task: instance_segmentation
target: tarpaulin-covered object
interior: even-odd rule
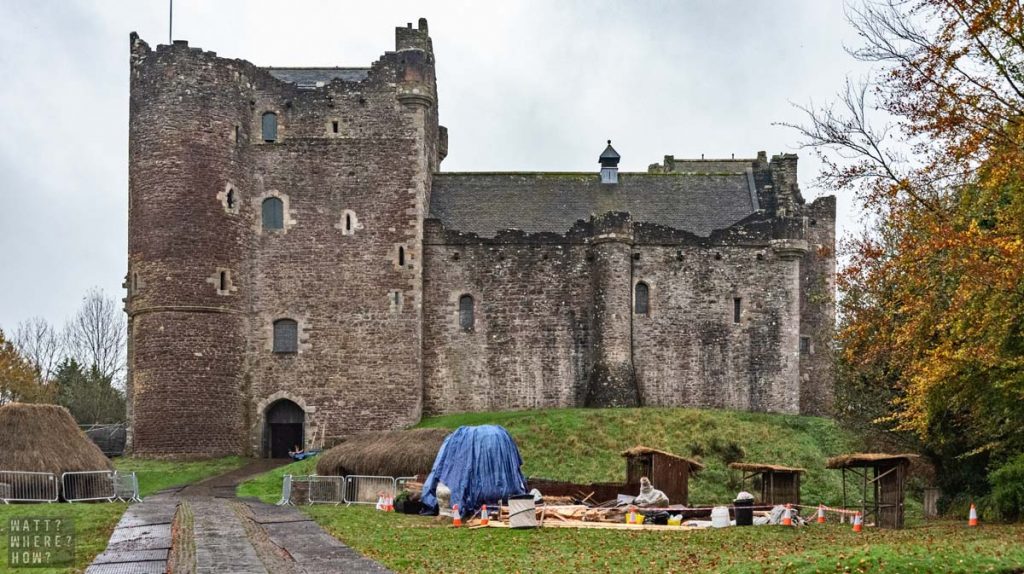
[[[517,446],[505,428],[496,425],[462,426],[446,438],[440,449],[424,485],[421,500],[426,509],[437,510],[436,487],[442,481],[451,491],[451,504],[458,504],[461,516],[470,516],[483,504],[525,493],[525,480],[520,469],[522,462]]]

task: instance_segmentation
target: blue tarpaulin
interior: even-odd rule
[[[424,484],[421,500],[426,509],[436,510],[438,505],[435,493],[439,481],[444,483],[451,491],[451,503],[459,506],[461,516],[468,517],[477,511],[481,505],[525,493],[525,480],[520,469],[522,462],[517,446],[505,428],[497,425],[461,426],[445,439],[434,462],[432,469]]]

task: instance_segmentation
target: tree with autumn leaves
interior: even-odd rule
[[[12,342],[7,339],[0,329],[0,405],[12,402],[51,402],[53,393],[51,389],[42,384],[38,372],[31,362],[24,358]]]
[[[839,382],[837,416],[866,422],[918,444],[935,462],[946,494],[984,495],[998,480],[996,469],[1014,467],[1024,472],[1024,71],[1024,10],[1018,2],[1001,0],[870,0],[850,9],[850,19],[864,43],[849,52],[856,58],[873,64],[874,73],[862,83],[849,83],[837,104],[824,108],[806,108],[807,123],[795,126],[826,163],[820,182],[840,192],[854,192],[865,212],[866,229],[844,243],[845,264],[840,274]]]

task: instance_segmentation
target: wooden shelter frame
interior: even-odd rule
[[[902,528],[904,524],[904,511],[905,484],[908,462],[896,459],[854,463],[841,467],[842,475],[842,491],[843,499],[842,508],[846,510],[859,510],[866,524],[872,518],[875,524],[881,527]],[[860,504],[849,504],[847,471],[854,476],[854,484],[860,482],[861,492]],[[885,492],[881,487],[882,479],[894,473],[893,492]],[[893,465],[886,470],[880,472],[880,468],[889,464]],[[882,515],[891,509],[892,518]],[[891,497],[894,501],[885,501]]]

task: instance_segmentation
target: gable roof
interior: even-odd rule
[[[749,172],[648,174],[644,173],[620,173],[618,184],[601,184],[598,173],[439,173],[434,176],[428,217],[439,219],[448,229],[491,237],[506,229],[517,229],[531,233],[546,232],[566,233],[577,221],[610,212],[629,212],[634,222],[654,223],[708,237],[713,230],[727,228],[758,210],[753,178]]]

